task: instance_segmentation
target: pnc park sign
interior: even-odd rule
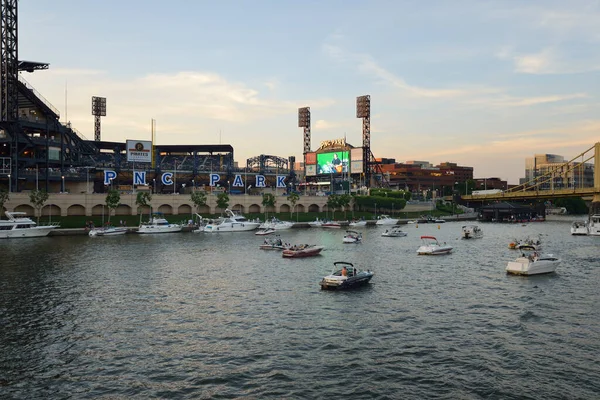
[[[146,171],[133,171],[134,181],[134,185],[147,185],[146,175]],[[164,186],[173,185],[175,174],[172,172],[164,172],[160,177],[160,181]],[[110,185],[112,181],[117,178],[117,173],[112,170],[104,170],[104,185]],[[212,187],[219,185],[224,187],[224,182],[222,182],[219,174],[211,173],[209,176],[209,185]],[[250,183],[247,179],[245,183],[241,176],[243,175],[236,174],[231,184],[232,187],[245,187]],[[266,179],[264,175],[258,174],[254,176],[254,187],[258,188],[262,188],[266,187]],[[287,177],[286,175],[276,175],[276,188],[286,188],[286,184],[285,181]]]

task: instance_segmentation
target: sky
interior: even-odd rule
[[[332,0],[312,1],[266,0],[172,1],[139,0],[90,2],[78,0],[20,1],[19,6],[19,59],[50,63],[50,69],[21,75],[88,139],[94,139],[94,121],[91,112],[91,96],[107,97],[107,116],[102,118],[102,139],[112,141],[151,139],[151,119],[156,119],[156,144],[231,144],[240,166],[249,158],[263,154],[302,159],[303,137],[297,118],[298,107],[311,107],[313,151],[325,140],[343,138],[356,147],[362,146],[361,120],[356,118],[356,96],[371,95],[371,149],[375,157],[395,158],[397,162],[416,160],[474,166],[474,178],[499,177],[515,185],[525,174],[525,158],[541,153],[558,154],[570,159],[595,144],[600,130],[600,3],[596,1],[470,1]]]

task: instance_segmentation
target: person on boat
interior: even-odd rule
[[[342,276],[347,276],[347,270],[346,266],[343,266],[342,270],[341,271]]]

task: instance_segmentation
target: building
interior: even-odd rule
[[[571,160],[566,163],[563,156],[552,154],[535,154],[534,157],[525,158],[525,179],[519,181],[523,184],[528,185],[532,185],[532,181],[536,179],[541,182],[538,187],[541,189],[588,187],[594,186],[594,164]]]
[[[388,179],[392,188],[402,189],[411,191],[416,195],[422,195],[425,197],[438,197],[444,195],[451,195],[458,185],[463,185],[469,180],[473,180],[473,167],[458,166],[457,164],[447,162],[434,166],[430,163],[426,161],[409,161],[405,163],[382,164],[381,169]]]

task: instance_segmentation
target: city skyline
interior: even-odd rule
[[[311,107],[313,151],[324,140],[344,137],[357,148],[362,144],[361,121],[355,117],[356,96],[371,94],[371,148],[376,158],[393,158],[397,161],[426,160],[436,165],[445,161],[474,167],[474,177],[498,177],[515,185],[525,174],[525,159],[539,153],[558,154],[570,159],[596,142],[600,121],[597,117],[600,61],[594,50],[600,39],[596,26],[600,19],[597,1],[535,1],[519,4],[513,2],[437,1],[422,3],[374,1],[367,4],[355,1],[302,2],[255,1],[251,5],[240,2],[172,2],[168,8],[158,1],[104,2],[100,5],[64,0],[47,3],[19,2],[19,59],[50,62],[50,70],[21,75],[61,112],[61,121],[69,121],[90,140],[94,138],[91,96],[107,97],[107,116],[102,119],[102,140],[150,139],[150,119],[156,119],[158,144],[232,144],[237,162],[263,153],[302,160],[302,130],[297,127],[297,107]]]

